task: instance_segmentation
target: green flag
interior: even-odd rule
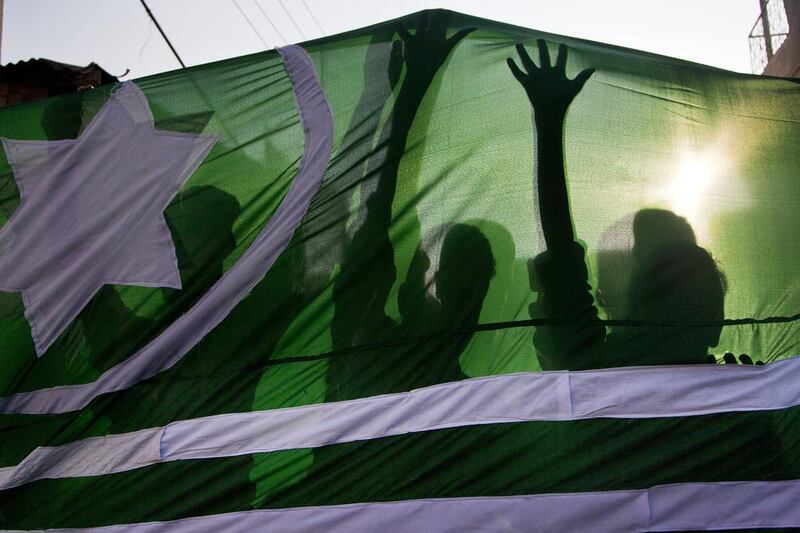
[[[0,110],[0,358],[0,529],[113,528],[109,531],[339,530],[638,531],[800,527],[799,435],[800,259],[798,156],[800,87],[796,80],[750,76],[436,9],[315,41]]]

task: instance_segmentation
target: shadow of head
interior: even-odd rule
[[[709,252],[696,244],[694,233],[685,219],[665,210],[648,209],[637,212],[633,221],[634,246],[632,251],[631,274],[628,289],[628,317],[649,324],[656,324],[649,333],[665,351],[658,350],[675,358],[673,363],[688,362],[703,362],[709,348],[718,345],[724,313],[724,298],[726,290],[726,279]]]
[[[240,204],[233,195],[211,186],[197,186],[186,189],[179,194],[165,211],[167,222],[173,236],[181,277],[185,284],[189,281],[204,286],[216,280],[223,273],[223,262],[236,246],[233,227],[240,213]]]
[[[436,295],[441,302],[442,316],[446,326],[464,326],[477,323],[482,305],[488,291],[490,282],[495,273],[495,259],[488,239],[478,228],[467,224],[456,224],[447,231],[442,245],[439,262],[439,267],[435,275]]]

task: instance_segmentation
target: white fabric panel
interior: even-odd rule
[[[525,373],[474,379],[433,386],[404,393],[286,409],[234,414],[176,422],[168,426],[161,441],[165,460],[214,457],[327,445],[450,427],[522,421],[572,420],[590,418],[647,418],[698,415],[730,411],[778,409],[800,404],[800,357],[764,366],[705,365],[625,368],[572,372]]]
[[[679,416],[690,416],[722,412],[767,410],[784,408],[800,404],[800,358],[796,357],[765,365],[685,365],[618,368],[569,373],[573,418],[617,417],[622,418],[645,418]]]
[[[56,447],[38,447],[19,464],[13,467],[0,468],[0,489],[17,486],[35,480],[101,475],[130,470],[160,462],[160,442],[163,428],[153,428],[130,433],[90,438]]]
[[[762,366],[703,365],[625,368],[576,372],[525,373],[474,379],[432,386],[403,393],[292,408],[220,415],[177,422],[147,431],[160,432],[161,461],[222,457],[342,443],[444,428],[509,422],[571,420],[593,418],[630,418],[687,416],[746,410],[771,410],[800,405],[800,357]],[[92,459],[89,463],[65,461],[64,465],[43,471],[26,466],[26,462],[0,470],[0,490],[46,477],[66,477],[102,474],[145,466],[136,455],[126,456],[127,439],[138,442],[140,431],[132,434],[95,438],[58,447],[37,449],[33,454],[38,462],[54,464],[74,453],[83,453],[82,443],[90,441]],[[106,438],[114,444],[106,446],[97,444]]]
[[[109,526],[80,530],[101,533],[180,533],[273,531],[282,533],[319,531],[349,533],[383,531],[416,533],[468,531],[473,532],[539,532],[604,533],[755,528],[800,527],[800,480],[775,482],[691,483],[659,486],[644,490],[531,495],[525,496],[432,499],[271,510],[259,510],[182,519],[173,521]],[[50,532],[79,531],[72,529],[51,529]]]
[[[162,450],[165,460],[204,458],[316,446],[370,439],[435,429],[495,423],[539,420],[571,420],[569,400],[569,377],[567,371],[510,375],[461,381],[428,387],[403,393],[284,409],[225,415],[176,422],[167,426],[162,442]]]
[[[0,228],[0,288],[21,292],[37,356],[41,357],[104,284],[120,284],[180,288],[181,284],[174,246],[163,212],[183,183],[202,162],[218,138],[216,134],[191,134],[157,130],[146,98],[134,82],[124,82],[110,97],[77,139],[62,141],[25,141],[1,139],[20,192],[20,204],[7,224]]]

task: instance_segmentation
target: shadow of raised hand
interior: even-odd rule
[[[418,87],[427,87],[455,47],[465,36],[474,31],[477,28],[465,28],[458,31],[449,38],[446,35],[449,23],[449,16],[433,16],[429,13],[421,13],[416,22],[416,29],[413,35],[403,26],[398,26],[397,31],[403,43],[403,56],[407,69],[405,83]]]
[[[551,65],[549,53],[545,41],[540,38],[537,42],[539,48],[540,66],[537,67],[522,43],[515,45],[524,70],[520,69],[512,58],[507,58],[507,63],[513,75],[524,88],[533,107],[537,114],[546,113],[558,117],[563,117],[566,113],[568,107],[595,70],[591,68],[584,69],[571,81],[566,75],[565,69],[567,57],[567,46],[560,43],[555,65]]]

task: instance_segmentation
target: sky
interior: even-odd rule
[[[662,54],[740,72],[751,72],[747,37],[759,14],[759,0],[456,0],[436,2],[403,0],[388,1],[364,0],[146,0],[187,67],[358,28],[424,9],[439,7],[558,34],[588,39]],[[181,67],[137,0],[5,0],[0,57],[1,64],[42,57],[79,66],[95,62],[111,74],[128,80]]]

